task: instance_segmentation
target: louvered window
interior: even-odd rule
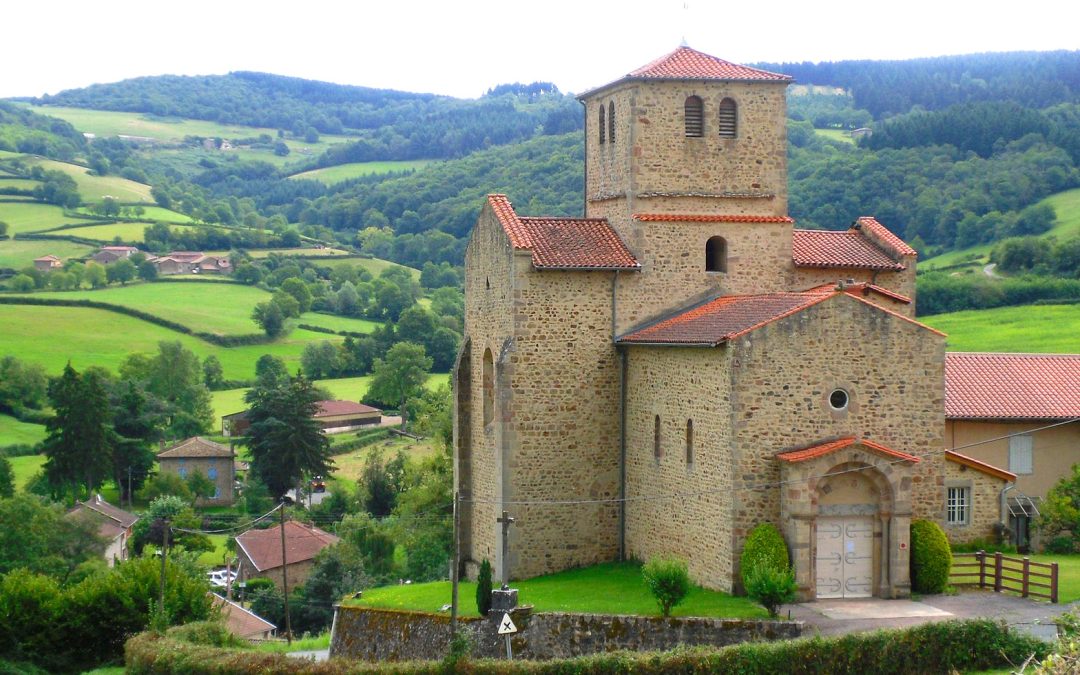
[[[602,103],[599,108],[599,143],[603,145],[606,141],[606,127],[605,108]]]
[[[686,137],[702,137],[704,133],[703,104],[702,99],[697,96],[691,96],[686,99],[684,104],[685,116],[685,133]]]
[[[737,107],[735,101],[729,98],[724,98],[719,105],[719,136],[723,138],[735,138],[737,134]]]
[[[608,112],[609,136],[609,141],[614,144],[616,139],[615,126],[615,112],[614,101],[609,102]]]

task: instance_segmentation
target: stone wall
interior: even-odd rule
[[[994,534],[994,525],[1001,522],[1000,493],[1006,484],[1004,480],[949,460],[943,460],[945,486],[941,494],[941,512],[938,519],[950,541],[954,543],[964,543],[977,539],[993,538]],[[949,524],[946,520],[946,491],[947,487],[965,487],[970,488],[971,501],[969,522],[965,524]]]
[[[513,611],[512,619],[519,630],[511,639],[514,658],[539,660],[571,657],[618,650],[651,651],[669,650],[681,645],[724,646],[743,642],[798,638],[802,631],[802,622],[621,616],[559,613],[530,613],[526,608]],[[330,656],[382,662],[418,659],[440,659],[446,655],[449,641],[449,616],[357,607],[339,607],[330,646]],[[496,633],[499,616],[492,619],[461,619],[459,625],[470,636],[474,658],[500,658],[505,656],[505,640]]]
[[[856,282],[871,283],[912,299],[912,303],[903,303],[873,292],[867,294],[863,297],[869,301],[910,318],[915,318],[915,268],[911,267],[901,272],[879,272],[864,269],[814,268],[800,267],[795,269],[793,290],[803,290],[825,284],[835,284],[840,280],[854,279]]]
[[[731,526],[732,494],[730,417],[727,413],[730,379],[719,375],[730,368],[729,353],[724,349],[627,347],[627,426],[626,471],[628,503],[626,507],[627,555],[644,561],[659,555],[674,555],[687,560],[692,577],[702,586],[731,591]],[[659,458],[655,452],[657,423],[659,419]],[[692,442],[691,457],[687,451],[688,441]]]
[[[233,457],[194,457],[192,458],[166,458],[160,461],[160,470],[185,477],[192,475],[196,471],[209,478],[212,468],[217,476],[211,479],[218,491],[218,498],[198,499],[198,505],[231,505],[234,500],[235,468]]]

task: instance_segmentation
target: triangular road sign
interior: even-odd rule
[[[518,630],[512,621],[509,613],[504,613],[499,625],[498,634],[503,635],[516,633]]]

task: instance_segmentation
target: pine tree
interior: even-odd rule
[[[48,435],[44,443],[44,452],[47,458],[44,468],[45,476],[54,495],[62,495],[71,492],[73,497],[78,495],[80,486],[88,493],[98,489],[110,471],[115,440],[115,433],[110,424],[110,409],[106,390],[99,374],[92,371],[81,376],[68,362],[61,376],[49,384],[48,397],[55,414],[47,423]]]

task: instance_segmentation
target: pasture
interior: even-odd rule
[[[84,257],[93,253],[94,248],[84,245],[61,240],[9,240],[0,241],[0,268],[8,268],[20,269],[32,265],[35,258],[51,254],[63,259]]]
[[[184,214],[157,206],[142,205],[143,212],[139,217],[148,221],[184,224],[191,224],[197,222],[192,218]],[[86,207],[79,207],[76,212],[95,215]]]
[[[84,203],[102,201],[106,196],[110,196],[122,202],[139,203],[153,203],[150,191],[150,186],[117,176],[102,176],[90,175],[88,168],[77,165],[28,155],[22,155],[23,162],[29,166],[40,165],[43,169],[61,171],[69,175],[74,179]]]
[[[303,172],[292,175],[290,179],[305,180],[303,179],[315,180],[329,186],[355,178],[368,175],[420,170],[435,160],[403,160],[401,161],[378,161],[342,164]]]
[[[43,440],[47,434],[44,425],[23,422],[11,416],[0,414],[0,447],[21,444],[33,445]]]
[[[973,310],[920,317],[920,321],[947,334],[947,350],[952,351],[972,351],[1074,353],[1080,350],[1080,304],[1067,305],[1043,305],[1008,307],[983,310]]]
[[[46,459],[45,455],[29,455],[25,456],[8,458],[13,470],[15,487],[17,491],[25,489],[27,484],[34,475],[41,471]]]
[[[14,202],[2,201],[0,205],[0,219],[9,225],[8,236],[55,228],[67,223],[81,222],[77,219],[64,216],[62,207],[36,202]]]
[[[35,180],[23,178],[5,178],[0,181],[0,189],[7,188],[11,188],[23,190],[32,190],[41,184],[41,182]]]
[[[814,133],[826,139],[843,143],[854,145],[855,141],[850,135],[849,130],[837,129],[819,129],[815,128]]]
[[[136,244],[145,242],[144,231],[153,223],[147,222],[118,222],[106,224],[91,224],[49,233],[50,236],[73,236],[106,243],[112,243],[117,237],[127,244]],[[178,232],[192,228],[184,225],[171,225],[171,229]]]

